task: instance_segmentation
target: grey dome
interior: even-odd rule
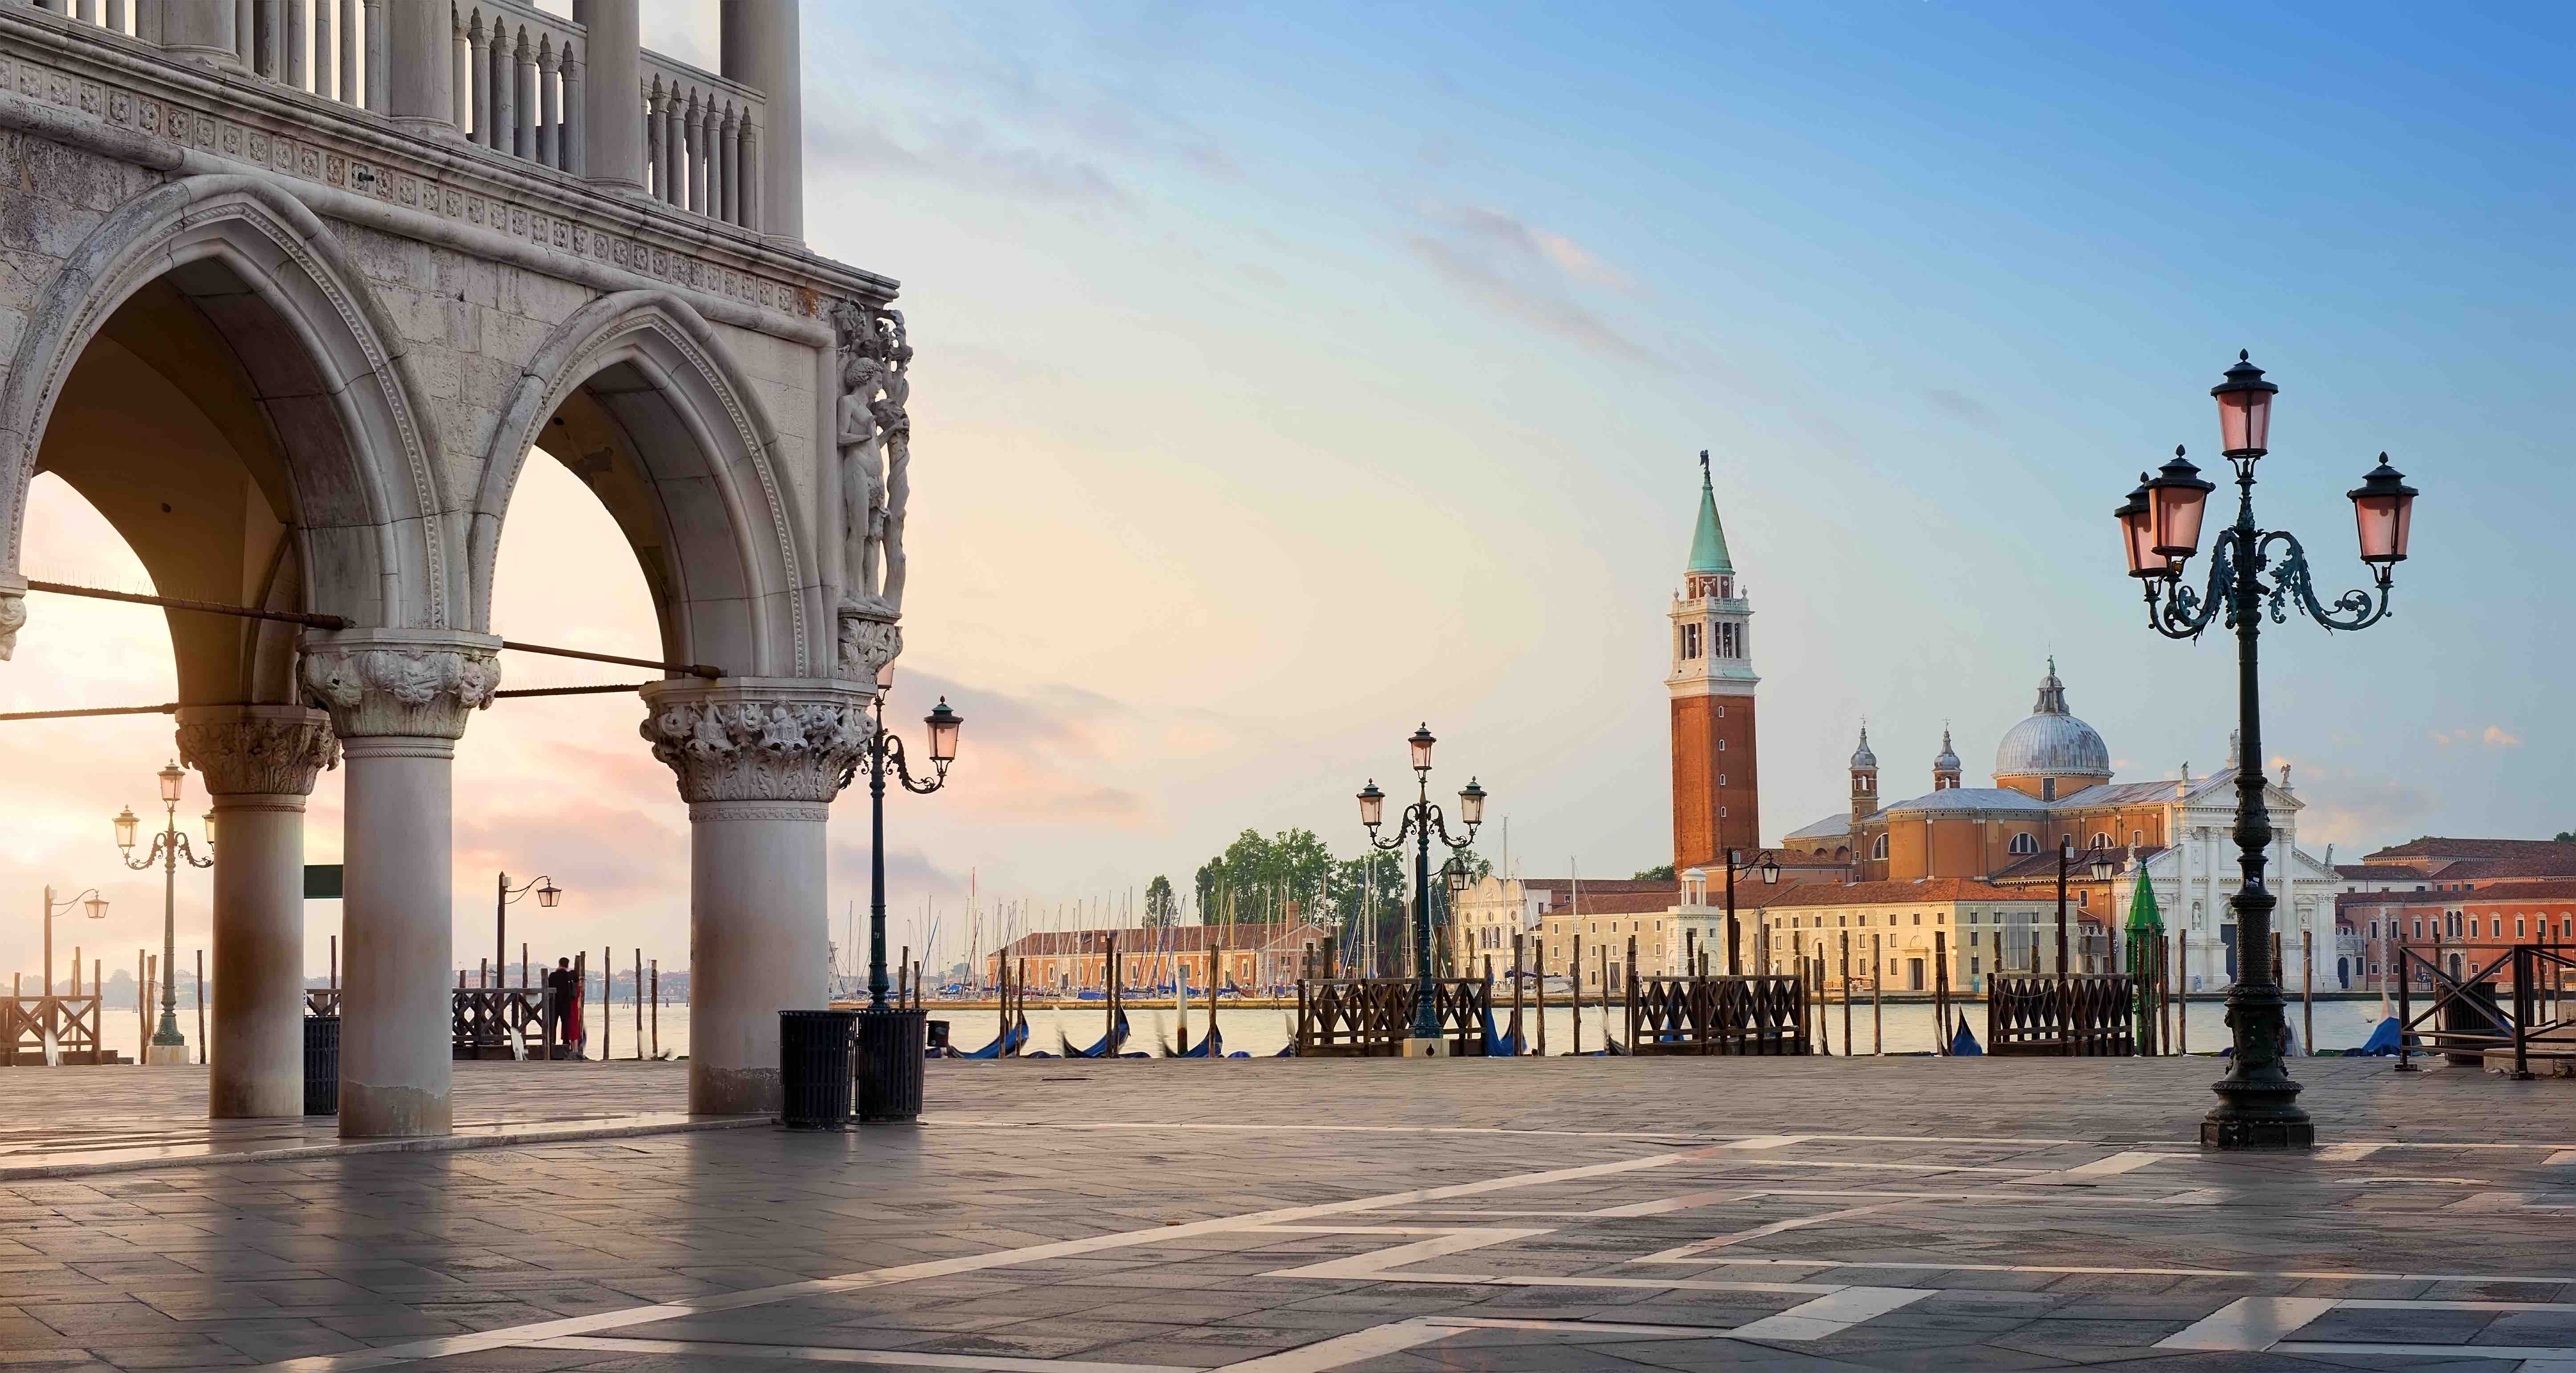
[[[1859,744],[1850,761],[1850,768],[1855,769],[1877,769],[1878,761],[1869,746],[1865,725],[1861,728]]]
[[[2063,684],[2056,675],[2052,657],[2049,670],[2040,687],[2035,713],[2010,729],[2000,743],[1993,775],[1998,779],[2009,777],[2082,775],[2107,778],[2112,772],[2106,743],[2091,726],[2069,714]]]
[[[1936,772],[1956,773],[1962,769],[1961,759],[1954,752],[1948,728],[1945,726],[1941,752],[1936,757],[1932,765]]]

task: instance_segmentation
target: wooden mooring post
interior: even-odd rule
[[[1934,999],[1936,1011],[1936,1055],[1949,1056],[1951,1052],[1950,978],[1945,931],[1936,929],[1933,936],[1934,970]]]
[[[1871,970],[1873,1011],[1873,1054],[1883,1057],[1883,987],[1884,973],[1882,936],[1874,932],[1871,936]]]
[[[1523,1017],[1523,982],[1525,946],[1525,935],[1517,931],[1513,934],[1512,953],[1512,1016],[1510,1033],[1514,1055],[1526,1052],[1525,1033]]]
[[[205,997],[205,974],[204,949],[195,950],[196,971],[195,988],[195,1006],[198,1025],[197,1056],[200,1066],[208,1063],[207,1027]]]
[[[658,986],[658,959],[653,959],[650,966],[652,1005],[650,1024],[652,1055],[657,1061],[660,1057],[658,1043],[658,1009],[660,1002]]]
[[[2176,1012],[2177,1026],[2177,1054],[2185,1056],[2189,1055],[2187,1018],[2189,989],[2188,976],[2188,930],[2178,929],[2176,933],[2176,967],[2171,981],[2178,992]]]
[[[1540,937],[1535,941],[1534,962],[1537,1014],[1537,1026],[1536,1043],[1538,1056],[1545,1057],[1548,1052],[1547,1034],[1545,973],[1547,948],[1542,924]]]
[[[1849,929],[1839,930],[1839,951],[1843,1026],[1845,1033],[1844,1056],[1852,1056],[1856,1049],[1853,1031],[1852,965],[1851,960],[1852,943]]]

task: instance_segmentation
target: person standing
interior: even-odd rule
[[[556,1043],[563,1045],[568,1055],[575,1052],[575,1028],[578,1024],[577,1003],[581,990],[578,976],[572,971],[570,958],[560,958],[556,969],[546,974],[545,985],[548,991],[547,1012],[549,1027]]]

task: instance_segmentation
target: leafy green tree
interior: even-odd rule
[[[1287,900],[1310,904],[1322,890],[1335,865],[1331,852],[1311,830],[1294,828],[1267,837],[1247,828],[1222,853],[1197,871],[1203,920],[1222,919],[1231,898],[1233,917],[1238,923],[1285,918]]]
[[[1661,865],[1638,871],[1634,874],[1634,880],[1661,880],[1666,881],[1677,880],[1676,866],[1671,863]]]
[[[1147,927],[1168,927],[1177,923],[1178,905],[1175,892],[1167,877],[1158,874],[1151,881],[1146,889],[1144,919]]]
[[[2554,836],[2555,842],[2576,842],[2576,831],[2561,831]]]

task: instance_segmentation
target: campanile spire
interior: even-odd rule
[[[1667,613],[1672,625],[1671,668],[1666,679],[1671,709],[1675,864],[1680,868],[1718,864],[1727,850],[1759,847],[1759,804],[1754,697],[1759,678],[1750,665],[1748,605],[1733,565],[1716,504],[1708,452],[1699,455],[1703,481],[1682,585]]]

